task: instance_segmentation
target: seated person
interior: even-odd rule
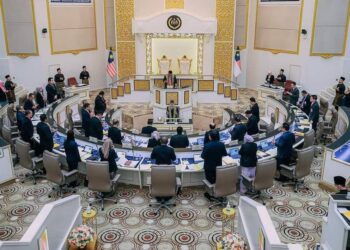
[[[108,161],[109,163],[109,171],[111,175],[111,176],[113,179],[117,170],[118,170],[116,161],[118,157],[117,154],[114,149],[113,143],[111,139],[107,138],[104,142],[102,147],[99,150],[101,161]]]
[[[177,126],[177,134],[172,136],[170,140],[170,146],[174,148],[185,148],[189,146],[189,141],[187,135],[183,135],[183,129],[180,125],[178,128]]]
[[[274,82],[274,76],[271,71],[269,71],[265,79],[265,82],[269,85],[273,84]]]
[[[172,101],[171,99],[170,104],[167,108],[166,115],[167,113],[167,118],[171,119],[175,119],[179,118],[179,107],[175,105],[173,99]]]
[[[157,130],[158,129],[152,126],[153,122],[153,119],[148,119],[147,126],[143,127],[141,133],[147,135],[149,135],[150,136],[153,132]]]
[[[285,83],[286,81],[286,76],[284,74],[284,69],[280,69],[280,72],[276,79],[279,83]]]
[[[259,133],[258,123],[257,119],[252,113],[250,110],[247,110],[245,113],[248,119],[248,121],[246,125],[247,129],[247,133],[250,135],[254,135],[258,133]]]
[[[168,146],[167,147],[168,139],[168,138],[164,136],[162,136],[160,142],[161,140],[161,145],[154,148],[151,154],[151,159],[155,159],[157,165],[171,165],[173,161],[177,160],[176,159],[176,157],[174,149]]]
[[[242,142],[247,131],[246,125],[242,124],[241,120],[237,115],[235,118],[235,122],[236,122],[234,127],[230,132],[231,136],[231,140],[239,140],[237,141]]]
[[[208,181],[213,184],[216,182],[216,169],[218,166],[222,166],[222,157],[226,156],[227,152],[224,143],[220,142],[219,139],[219,132],[217,131],[211,131],[209,135],[210,142],[204,145],[204,147],[201,156],[204,160],[204,164],[205,176]],[[210,200],[212,198],[209,193],[205,193],[204,196],[208,199]]]
[[[112,121],[112,125],[109,129],[108,132],[108,136],[112,141],[115,145],[116,144],[122,145],[122,141],[123,137],[121,134],[121,130],[119,128],[119,120],[114,120]]]
[[[158,131],[154,131],[151,135],[151,138],[149,139],[147,147],[149,148],[153,148],[157,146],[160,146],[161,144],[160,139],[160,135]]]
[[[338,191],[336,194],[344,194],[346,195],[348,191],[348,188],[346,186],[346,179],[342,176],[335,176],[334,179],[334,183]]]
[[[209,141],[210,143],[209,137],[209,133],[214,130],[216,129],[216,124],[214,123],[210,123],[209,126],[210,130],[208,131],[206,131],[204,138],[204,144],[208,143]]]

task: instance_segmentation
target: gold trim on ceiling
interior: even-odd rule
[[[165,0],[165,9],[184,9],[184,0]]]
[[[299,21],[298,34],[297,49],[296,51],[286,50],[274,49],[268,48],[264,48],[256,47],[256,38],[258,17],[259,3],[260,2],[259,0],[257,1],[256,10],[255,24],[254,45],[254,49],[257,50],[268,51],[274,54],[284,53],[289,54],[299,54],[300,48],[300,39],[302,26],[303,12],[304,4],[304,0],[300,0],[301,2],[300,10],[299,15]]]
[[[313,22],[312,33],[310,51],[310,56],[319,56],[325,59],[328,59],[337,56],[344,56],[346,52],[347,39],[348,35],[349,24],[350,16],[350,1],[348,0],[348,12],[347,17],[345,30],[344,37],[342,52],[340,53],[314,53],[313,50],[315,34],[315,29],[317,17],[318,4],[318,0],[315,0],[314,11]]]
[[[35,15],[35,11],[34,0],[30,0],[32,9],[32,20],[34,36],[35,44],[35,50],[37,50],[33,53],[13,53],[9,52],[9,47],[7,33],[6,25],[5,20],[5,11],[3,7],[3,0],[0,0],[0,6],[2,17],[2,21],[3,25],[4,35],[6,50],[8,56],[16,56],[20,58],[24,59],[31,56],[39,56],[39,52],[37,35],[36,20]]]

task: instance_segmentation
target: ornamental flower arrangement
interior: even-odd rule
[[[246,250],[248,249],[243,237],[236,233],[229,233],[222,239],[221,244],[221,249],[224,250]]]
[[[88,244],[94,240],[94,234],[95,234],[92,228],[85,225],[81,225],[73,229],[69,235],[68,240],[69,244],[72,246],[74,246],[80,249],[84,249]]]

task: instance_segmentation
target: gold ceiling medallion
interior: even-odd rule
[[[182,25],[182,21],[180,17],[176,15],[173,15],[169,17],[167,21],[167,25],[169,29],[174,30],[174,31],[180,29]]]

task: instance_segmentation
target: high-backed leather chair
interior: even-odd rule
[[[71,188],[68,188],[68,185],[74,181],[77,181],[78,174],[78,170],[73,170],[69,172],[61,169],[61,165],[59,161],[59,155],[56,154],[45,150],[43,154],[43,163],[44,167],[46,170],[46,176],[47,180],[48,180],[56,184],[57,184],[58,188],[52,187],[52,190],[48,196],[50,198],[52,194],[52,193],[57,192],[58,196],[62,198],[63,196],[63,191],[70,190],[74,192],[75,194],[75,190]]]
[[[24,106],[24,104],[27,98],[27,94],[24,94],[20,96],[19,99],[19,104],[20,106]]]
[[[304,141],[303,148],[307,148],[314,145],[315,141],[315,131],[312,129],[308,130],[308,131],[304,133]]]
[[[315,151],[314,146],[310,146],[310,147],[302,149],[297,151],[298,159],[297,157],[296,165],[286,166],[288,165],[281,164],[281,167],[280,174],[287,177],[293,181],[290,184],[294,184],[294,192],[297,192],[298,188],[298,186],[304,182],[302,179],[310,174]],[[289,184],[286,183],[282,185],[284,186]]]
[[[88,188],[93,191],[96,191],[97,193],[96,199],[92,202],[90,204],[97,202],[101,202],[101,210],[104,211],[104,201],[107,200],[112,201],[116,204],[118,200],[114,199],[105,197],[105,193],[115,192],[115,187],[117,182],[121,175],[117,174],[112,180],[110,177],[109,168],[109,164],[105,161],[101,162],[95,161],[86,161],[86,167],[88,182]]]
[[[250,178],[244,175],[242,175],[243,181],[244,184],[255,193],[251,198],[260,198],[264,206],[265,202],[262,195],[261,194],[261,190],[267,189],[272,187],[274,184],[273,182],[277,166],[276,159],[272,158],[265,161],[260,161],[257,163],[256,172],[255,178]],[[274,198],[272,196],[268,196],[269,200],[270,199]]]
[[[237,184],[239,179],[240,171],[238,166],[229,165],[227,166],[220,166],[216,168],[216,184],[211,184],[208,180],[204,179],[203,181],[210,194],[213,196],[216,201],[208,208],[211,209],[216,206],[225,206],[227,203],[227,196],[234,194],[237,190]]]
[[[67,80],[67,82],[68,86],[73,87],[71,86],[76,86],[78,84],[76,78],[74,77],[69,77]]]
[[[321,97],[320,100],[320,105],[319,112],[320,116],[322,116],[325,120],[325,117],[328,111],[329,105],[329,104],[328,100],[325,99]]]
[[[15,150],[15,142],[18,137],[18,133],[17,136],[15,135],[13,135],[11,130],[8,126],[4,125],[3,125],[1,129],[2,133],[3,139],[11,145],[11,149],[14,154]]]
[[[15,146],[17,155],[19,159],[19,163],[22,167],[28,169],[30,172],[24,176],[27,178],[33,179],[33,183],[36,184],[36,178],[42,176],[42,158],[36,157],[34,155],[34,151],[30,149],[30,144],[18,138],[16,141],[16,145]],[[22,182],[23,183],[25,179],[23,179]]]
[[[155,202],[151,202],[150,205],[151,207],[156,206],[155,215],[159,212],[162,207],[168,210],[171,215],[173,212],[169,206],[175,206],[176,204],[174,200],[167,198],[176,196],[177,193],[181,185],[180,179],[176,177],[176,167],[173,165],[152,165],[151,170],[151,176],[149,190],[152,197],[158,200]]]

